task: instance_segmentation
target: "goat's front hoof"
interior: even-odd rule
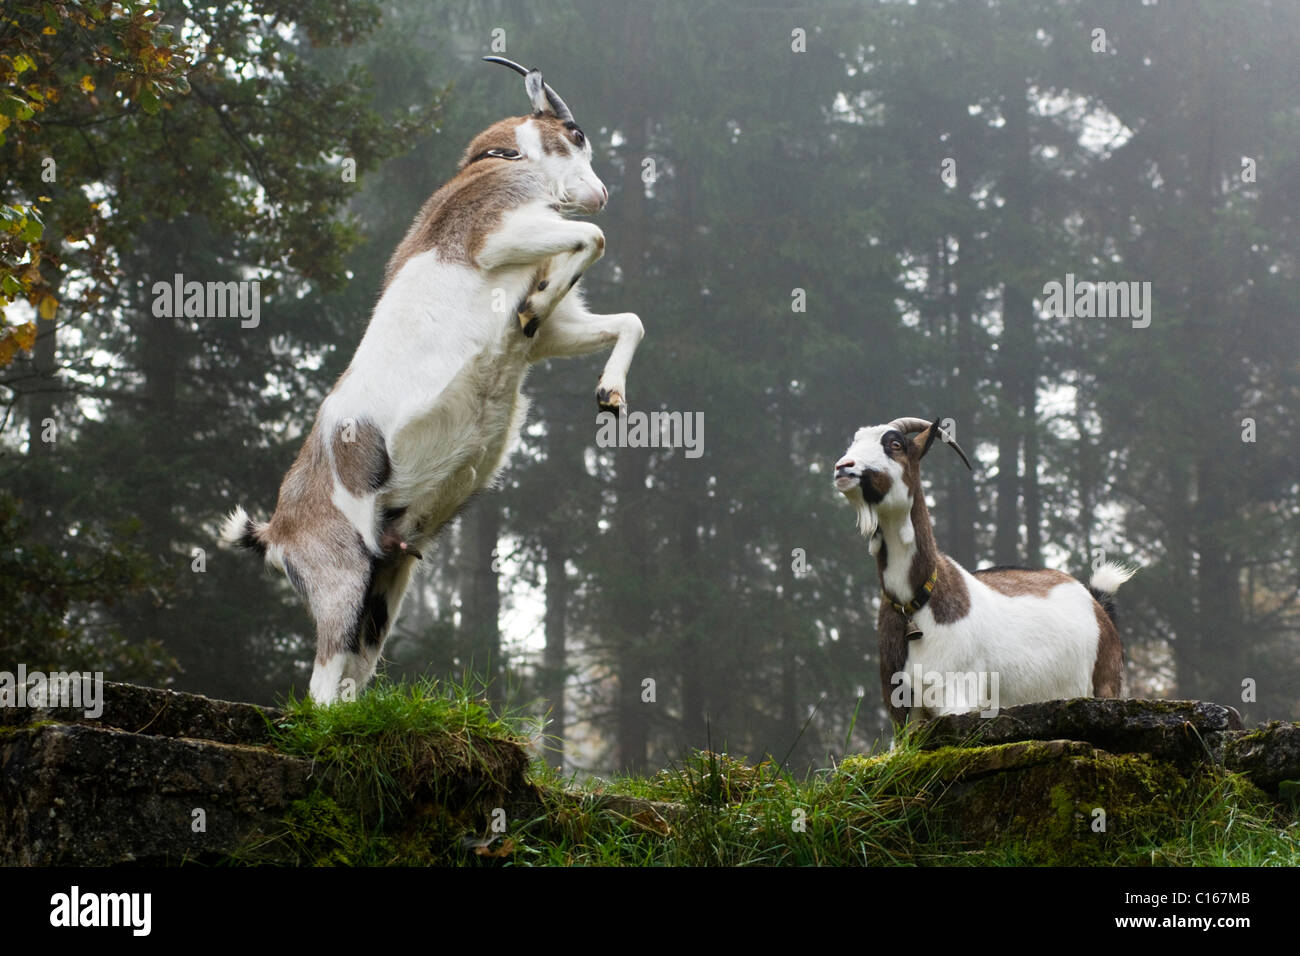
[[[536,334],[541,318],[537,315],[531,302],[525,302],[519,309],[517,313],[517,318],[524,335],[531,338]]]
[[[616,389],[609,389],[599,388],[597,392],[597,400],[600,411],[609,411],[617,413],[621,409],[626,407],[626,402],[621,392]]]

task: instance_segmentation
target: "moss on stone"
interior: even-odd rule
[[[285,816],[285,839],[293,843],[300,856],[314,865],[357,865],[363,860],[366,841],[355,813],[348,814],[331,798],[318,789],[307,797],[294,802]]]
[[[8,736],[31,735],[38,733],[45,728],[60,725],[61,721],[46,719],[23,724],[11,725],[0,725],[0,737]]]
[[[1272,733],[1282,726],[1283,722],[1279,720],[1275,720],[1268,723],[1260,725],[1252,730],[1241,733],[1237,740],[1242,743],[1258,744],[1266,742]]]
[[[371,826],[356,809],[340,803],[324,789],[317,789],[291,805],[277,830],[250,841],[229,862],[253,864],[270,860],[314,866],[434,866],[471,862],[476,856],[462,838],[484,829],[482,821],[439,804],[423,802],[410,805],[399,824]]]
[[[1034,741],[983,746],[949,747],[848,763],[861,786],[888,772],[893,793],[925,793],[931,797],[927,822],[936,839],[1032,864],[1067,865],[1115,863],[1132,856],[1121,849],[1177,830],[1177,807],[1189,782],[1173,765],[1141,754],[1112,754],[1078,741]]]

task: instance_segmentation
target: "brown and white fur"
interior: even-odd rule
[[[239,506],[224,523],[223,539],[261,553],[269,564],[283,572],[311,610],[318,634],[310,694],[319,703],[332,703],[347,689],[359,692],[371,677],[421,551],[475,492],[493,484],[518,438],[528,405],[520,390],[529,366],[543,359],[584,355],[614,346],[596,391],[601,408],[617,409],[625,403],[627,370],[644,330],[635,314],[596,315],[585,309],[576,281],[604,252],[604,235],[594,224],[564,218],[567,211],[596,212],[609,196],[590,164],[592,149],[568,109],[537,72],[498,60],[524,74],[533,114],[501,120],[474,138],[460,162],[457,174],[428,200],[389,262],[384,289],[351,363],[324,401],[305,444],[281,485],[276,510],[268,522],[256,522]]]
[[[1061,571],[998,567],[969,572],[937,549],[921,483],[920,462],[938,436],[966,458],[957,445],[940,431],[939,423],[907,417],[888,424],[859,429],[844,456],[836,463],[834,485],[857,508],[860,531],[868,537],[885,595],[878,617],[880,672],[885,705],[896,722],[904,722],[910,708],[898,705],[897,696],[914,703],[919,696],[891,694],[899,686],[910,688],[915,674],[943,675],[947,684],[942,707],[917,706],[921,716],[982,709],[986,703],[968,699],[969,675],[995,676],[987,685],[997,687],[996,707],[1078,696],[1116,697],[1121,694],[1123,662],[1112,595],[1135,572],[1114,564],[1103,564],[1093,573],[1089,587]],[[937,582],[929,601],[911,618],[924,636],[913,641],[906,638],[904,617],[887,600],[906,606],[938,568]]]

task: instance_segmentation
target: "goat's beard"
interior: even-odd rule
[[[875,533],[878,527],[878,517],[875,508],[864,499],[860,488],[856,488],[849,499],[857,511],[857,524],[862,535],[870,539]]]

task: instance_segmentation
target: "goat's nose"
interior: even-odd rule
[[[854,461],[846,459],[839,462],[835,466],[837,471],[854,467]]]

